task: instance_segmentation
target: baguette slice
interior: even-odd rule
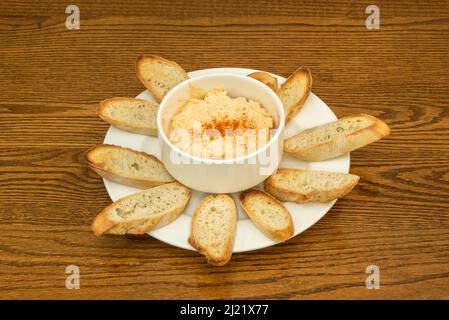
[[[300,169],[293,169],[281,168],[266,180],[264,187],[266,191],[281,201],[289,201],[298,203],[313,202],[319,202],[323,203],[343,197],[351,191],[359,181],[359,176],[351,174],[335,172],[319,171]]]
[[[285,141],[284,152],[306,161],[318,161],[330,159],[337,157],[367,145],[380,139],[390,133],[390,129],[384,122],[372,116],[365,114],[358,114],[344,117],[337,121],[309,129],[301,132]]]
[[[87,153],[86,157],[89,167],[103,177],[118,183],[138,188],[144,189],[167,183],[173,182],[174,180],[167,171],[162,163],[155,157],[146,153],[137,151],[131,149],[113,145],[98,145],[91,148]]]
[[[147,100],[123,97],[117,97],[104,100],[100,103],[97,113],[101,119],[123,130],[135,133],[152,136],[157,136],[157,130],[156,119],[158,108],[158,104],[152,102]]]
[[[283,204],[265,192],[258,190],[249,190],[240,194],[240,201],[243,208],[255,225],[266,235],[272,240],[280,242],[285,241],[292,237],[294,233],[294,227],[290,213],[284,206]]]
[[[170,183],[151,188],[116,201],[101,211],[94,220],[92,227],[93,232],[97,236],[105,234],[143,234],[168,224],[177,218],[183,211],[187,205],[190,199],[191,193],[190,189],[177,182]]]
[[[284,106],[286,118],[286,123],[293,119],[293,118],[299,111],[303,106],[307,99],[310,93],[312,85],[312,75],[310,69],[306,67],[301,67],[291,74],[286,81],[282,84],[277,93]]]
[[[212,195],[205,197],[197,208],[192,219],[192,225],[191,234],[188,240],[190,244],[202,254],[206,256],[208,264],[219,266],[225,265],[230,260],[232,253],[234,241],[237,219],[237,210],[233,198],[228,195],[220,194],[215,196]]]
[[[140,55],[136,61],[136,73],[139,79],[142,83],[159,102],[161,101],[167,92],[179,83],[189,78],[185,70],[175,62],[167,60],[161,57],[154,55]]]
[[[248,77],[251,77],[263,83],[269,87],[274,91],[276,92],[278,87],[278,85],[277,78],[276,78],[265,72],[255,72],[250,74],[249,73]]]

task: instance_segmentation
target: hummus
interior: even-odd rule
[[[273,117],[258,102],[241,97],[233,98],[229,97],[226,90],[222,88],[216,88],[203,93],[202,98],[190,98],[172,118],[169,137],[172,143],[182,150],[190,154],[204,158],[221,159],[240,157],[256,150],[269,141],[270,131],[273,127]]]

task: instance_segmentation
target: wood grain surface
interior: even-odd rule
[[[449,298],[449,6],[447,1],[376,1],[381,13],[381,30],[366,30],[365,25],[367,1],[163,1],[75,1],[81,12],[81,30],[67,30],[65,25],[67,1],[0,1],[0,298],[31,298],[76,299],[81,298],[170,299],[179,298],[356,299]],[[285,243],[254,252],[235,254],[227,266],[218,268],[207,265],[198,253],[172,247],[149,237],[94,237],[89,227],[93,218],[110,200],[101,179],[87,168],[84,157],[87,147],[102,141],[109,126],[96,117],[95,109],[100,100],[115,96],[135,96],[144,89],[134,74],[134,60],[141,53],[158,54],[176,61],[188,70],[227,66],[262,69],[286,76],[299,66],[307,65],[314,73],[314,91],[340,116],[363,112],[383,118],[392,128],[392,136],[351,154],[351,172],[361,176],[361,181],[354,191],[336,204],[326,216],[309,230]],[[79,265],[81,273],[81,289],[67,291],[65,268],[70,264]],[[380,290],[367,290],[365,267],[378,264],[381,272]]]

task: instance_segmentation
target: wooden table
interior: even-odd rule
[[[144,298],[167,299],[177,298],[362,299],[399,298],[449,298],[449,6],[447,1],[402,1],[375,1],[380,9],[380,30],[366,30],[365,23],[367,2],[285,1],[166,1],[76,1],[81,13],[80,30],[67,30],[65,25],[67,1],[2,1],[0,8],[0,298]],[[151,238],[95,237],[89,228],[93,218],[110,200],[101,179],[86,168],[85,155],[87,147],[102,141],[109,126],[95,115],[99,100],[115,96],[135,96],[144,89],[134,74],[134,60],[141,53],[153,53],[175,60],[188,70],[227,66],[262,69],[286,76],[299,66],[308,65],[314,73],[314,91],[340,116],[363,112],[383,118],[393,129],[390,137],[351,154],[351,172],[362,176],[358,187],[309,230],[285,243],[259,251],[235,255],[227,266],[219,268],[207,265],[197,253],[173,247]],[[66,266],[78,265],[81,273],[81,289],[66,290]],[[368,290],[365,286],[367,265],[380,266],[380,290]]]

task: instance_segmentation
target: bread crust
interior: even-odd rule
[[[277,78],[276,78],[265,72],[260,71],[249,74],[247,76],[255,79],[263,83],[273,90],[275,92],[277,91],[278,87],[278,83]]]
[[[112,98],[106,99],[99,103],[97,110],[97,114],[101,119],[110,124],[116,126],[116,127],[129,132],[151,136],[157,136],[158,132],[157,127],[144,127],[136,126],[121,120],[114,118],[112,118],[106,114],[105,110],[110,102],[115,101],[122,101],[135,102],[139,101],[147,103],[147,102],[157,104],[157,103],[142,99],[126,97],[116,97]]]
[[[86,159],[89,167],[98,174],[102,177],[120,184],[142,189],[145,189],[168,183],[176,181],[174,179],[166,181],[160,181],[148,179],[140,179],[122,176],[116,173],[111,170],[107,170],[102,163],[95,160],[93,154],[96,149],[105,147],[120,150],[128,150],[136,154],[142,155],[148,159],[148,160],[156,162],[163,165],[159,159],[152,155],[148,154],[144,152],[138,151],[128,148],[114,145],[104,144],[97,144],[89,149],[86,155]]]
[[[237,211],[235,203],[233,199],[229,195],[223,194],[219,194],[215,196],[211,195],[204,198],[196,209],[192,218],[191,232],[188,240],[189,244],[197,250],[200,254],[205,255],[208,263],[215,266],[222,266],[228,263],[231,258],[234,244],[236,226],[237,222]],[[234,220],[232,219],[231,227],[231,231],[226,244],[226,251],[220,259],[217,259],[212,256],[208,250],[208,248],[203,246],[196,241],[195,226],[197,222],[199,216],[202,209],[209,201],[213,201],[217,197],[225,197],[233,209]]]
[[[307,129],[288,139],[284,143],[284,152],[305,161],[319,161],[331,159],[345,154],[360,148],[376,141],[390,134],[390,127],[381,120],[368,114],[357,114],[344,117],[338,120],[360,117],[366,117],[372,121],[372,125],[368,127],[353,133],[339,137],[339,138],[299,150],[296,148],[289,148],[287,144],[291,140],[302,134],[309,132],[315,128]]]
[[[341,198],[351,192],[358,182],[360,177],[356,175],[350,175],[354,177],[351,183],[345,184],[331,190],[323,191],[313,191],[306,193],[300,193],[283,187],[278,185],[276,187],[274,180],[274,176],[277,174],[287,174],[300,171],[308,171],[306,170],[300,169],[280,168],[275,174],[266,179],[264,186],[264,190],[280,201],[288,201],[298,203],[300,204],[308,202],[317,202],[324,203]]]
[[[158,214],[152,215],[146,218],[140,218],[128,221],[114,221],[109,218],[109,213],[111,209],[115,208],[117,204],[133,198],[142,193],[146,193],[147,189],[138,193],[130,195],[115,202],[105,208],[97,215],[92,224],[92,231],[97,237],[107,233],[112,234],[133,234],[137,235],[144,234],[152,230],[159,228],[168,224],[177,218],[184,210],[189,202],[191,197],[191,190],[178,182],[173,182],[169,184],[176,184],[180,187],[184,188],[188,193],[188,198],[182,206],[178,207],[171,211],[164,214]]]
[[[267,236],[271,239],[278,242],[282,242],[287,240],[291,238],[294,234],[294,225],[290,213],[286,207],[275,198],[269,194],[260,190],[251,189],[241,193],[239,198],[241,203],[242,207],[247,214],[256,226]],[[282,210],[287,216],[289,221],[286,227],[282,229],[275,229],[270,226],[257,216],[257,214],[252,211],[247,203],[250,197],[256,197],[258,196],[268,198],[276,206]]]
[[[173,61],[168,60],[162,57],[155,55],[144,54],[139,56],[136,60],[135,66],[136,72],[137,77],[141,82],[149,91],[156,99],[159,102],[161,102],[163,98],[163,94],[161,96],[156,88],[147,82],[140,69],[142,64],[144,60],[159,61],[164,63],[169,64],[177,68],[179,72],[181,72],[187,80],[189,77],[187,73],[180,65]]]
[[[281,86],[277,92],[278,96],[281,98],[288,85],[297,80],[298,77],[304,77],[307,81],[307,86],[304,94],[288,111],[284,105],[285,110],[286,122],[287,123],[293,119],[303,106],[310,94],[312,86],[313,81],[312,80],[312,75],[311,70],[307,67],[300,67],[291,74],[287,79]]]

